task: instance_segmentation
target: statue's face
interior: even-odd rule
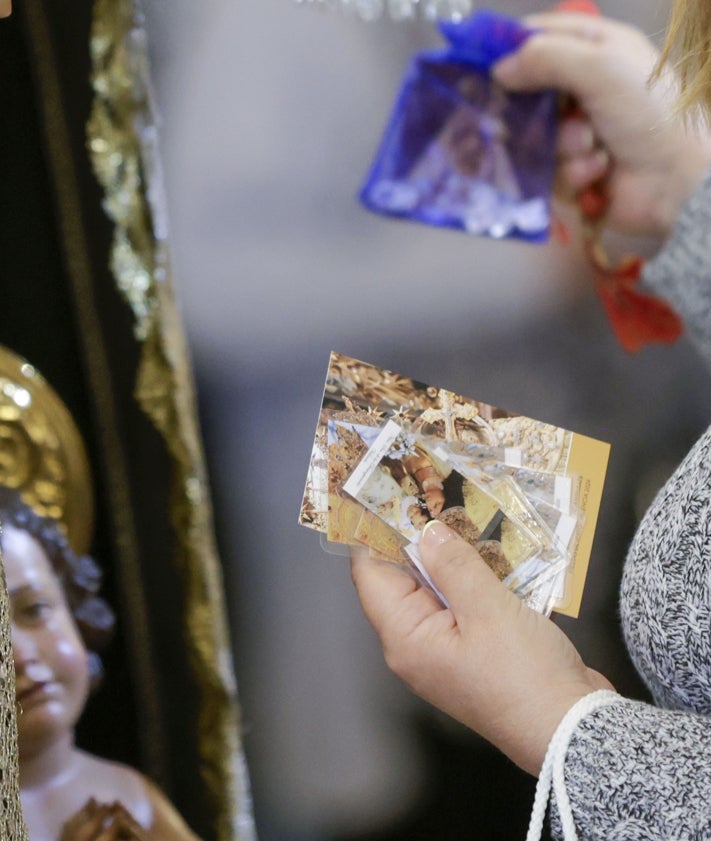
[[[2,551],[11,609],[12,639],[16,676],[16,697],[22,711],[18,718],[18,733],[20,757],[40,754],[45,747],[65,738],[71,743],[75,724],[80,716],[89,693],[89,673],[87,653],[67,604],[58,579],[41,545],[26,532],[7,524],[3,528]]]
[[[0,18],[9,16],[12,11],[12,0],[0,0]]]

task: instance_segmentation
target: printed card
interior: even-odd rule
[[[505,584],[535,608],[576,616],[580,608],[609,454],[609,444],[454,393],[334,352],[331,354],[298,522],[322,533],[331,545],[362,543],[386,558],[417,565],[417,544],[422,525],[433,516],[444,520],[476,546]]]

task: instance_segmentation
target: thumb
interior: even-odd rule
[[[445,598],[458,622],[469,613],[473,611],[480,613],[485,604],[488,609],[509,598],[519,601],[501,583],[476,549],[460,537],[441,521],[431,520],[424,528],[419,541],[420,558],[433,582]]]

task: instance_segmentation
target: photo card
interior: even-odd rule
[[[578,616],[597,521],[609,454],[609,444],[390,371],[336,352],[331,352],[298,522],[321,533],[328,547],[358,543],[368,545],[375,554],[408,564],[422,527],[440,502],[454,523],[458,516],[461,531],[495,540],[506,534],[502,549],[492,544],[491,557],[502,551],[500,572],[509,571],[502,580],[533,607]],[[390,420],[398,427],[395,437],[422,450],[397,459],[369,454]],[[378,469],[353,496],[347,489],[352,472],[370,457]],[[460,483],[457,499],[462,502],[466,487],[467,505],[453,505],[455,484]],[[430,463],[415,464],[415,459],[426,457]],[[365,494],[370,492],[373,501],[364,505]]]

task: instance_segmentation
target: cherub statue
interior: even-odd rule
[[[75,555],[56,521],[39,515],[14,491],[0,485],[1,551],[10,602],[18,716],[18,737],[21,804],[31,841],[198,841],[196,837],[158,787],[134,769],[87,753],[75,744],[75,728],[93,687],[101,676],[101,662],[97,652],[113,628],[113,615],[106,602],[97,595],[102,574],[91,557]]]

